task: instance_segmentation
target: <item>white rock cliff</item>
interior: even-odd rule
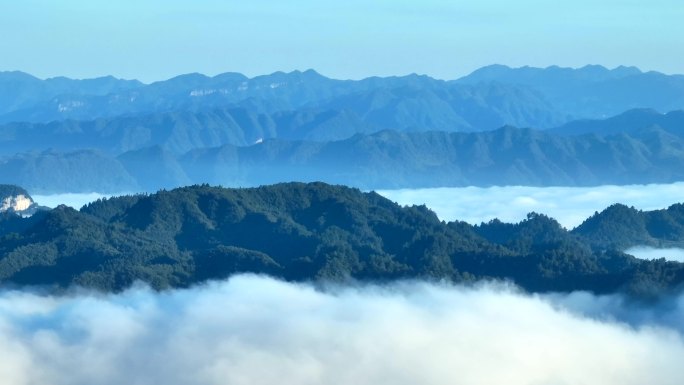
[[[11,211],[15,212],[20,213],[27,210],[31,208],[34,204],[33,200],[29,197],[22,194],[12,196],[8,196],[2,199],[0,203],[0,212],[4,212]]]

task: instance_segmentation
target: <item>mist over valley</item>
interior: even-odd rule
[[[671,0],[632,2],[446,2],[442,1],[250,2],[127,2],[40,1],[6,3],[0,15],[0,343],[0,385],[229,384],[442,384],[489,385],[628,384],[681,385],[684,381],[684,87],[683,5]]]

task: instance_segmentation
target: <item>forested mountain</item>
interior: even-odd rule
[[[662,210],[644,211],[618,204],[613,205],[603,211],[592,216],[575,229],[573,233],[580,235],[593,247],[613,248],[622,249],[637,245],[647,245],[659,247],[684,247],[684,204],[679,203]]]
[[[511,279],[528,290],[591,290],[603,293],[623,290],[641,296],[654,295],[677,286],[684,280],[684,264],[659,261],[641,261],[607,246],[613,241],[608,237],[586,244],[584,235],[566,232],[554,219],[532,213],[520,224],[505,224],[495,221],[475,227],[462,222],[443,223],[425,206],[401,207],[375,193],[365,193],[347,187],[322,184],[289,183],[248,189],[228,189],[205,186],[194,186],[148,195],[126,196],[93,202],[79,211],[63,206],[25,218],[4,216],[0,222],[0,281],[6,284],[59,286],[77,284],[104,290],[119,290],[140,279],[158,288],[184,286],[241,272],[265,273],[291,280],[383,280],[403,278],[443,279],[468,282],[483,278]]]

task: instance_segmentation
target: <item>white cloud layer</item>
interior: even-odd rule
[[[534,187],[524,186],[445,188],[389,190],[377,191],[382,195],[403,205],[424,204],[436,212],[441,219],[449,221],[460,220],[473,224],[477,224],[498,218],[505,222],[518,222],[526,217],[527,213],[533,211],[551,216],[568,229],[575,227],[596,211],[601,211],[612,204],[619,203],[645,210],[651,210],[665,208],[672,204],[684,201],[684,182],[669,184],[660,184],[617,186],[611,185],[591,187]]]
[[[655,248],[647,246],[637,246],[625,250],[625,253],[630,254],[638,258],[650,260],[651,259],[658,259],[663,258],[670,261],[684,262],[684,249],[680,248]]]
[[[597,297],[584,293],[550,296],[527,296],[500,285],[471,288],[403,282],[388,287],[332,288],[317,291],[311,285],[286,283],[263,277],[245,275],[191,289],[156,293],[139,288],[117,295],[76,294],[60,298],[9,290],[0,293],[0,375],[3,385],[180,384],[300,384],[412,384],[511,384],[600,384],[605,385],[682,384],[684,347],[681,330],[659,319],[684,320],[682,301],[673,301],[665,317],[631,317],[630,305],[616,297]]]
[[[69,193],[45,195],[32,195],[33,200],[40,205],[53,208],[61,204],[72,207],[76,209],[80,209],[84,205],[102,198],[108,198],[117,195],[125,195],[130,193],[110,194],[103,194],[95,192],[90,193]]]

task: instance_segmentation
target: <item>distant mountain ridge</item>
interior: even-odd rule
[[[0,73],[0,138],[0,182],[21,184],[39,192],[88,191],[150,191],[193,183],[218,183],[226,185],[254,185],[295,180],[340,183],[366,188],[379,188],[517,184],[538,185],[591,185],[609,183],[665,183],[684,179],[684,76],[640,71],[634,67],[532,68],[511,68],[501,65],[485,67],[453,82],[415,74],[399,77],[373,77],[357,81],[330,79],[311,70],[276,73],[250,78],[232,72],[211,77],[193,73],[150,84],[107,77],[89,80],[54,79],[40,80],[21,72]]]
[[[604,137],[606,136],[624,134],[632,135],[637,134],[641,131],[656,127],[678,136],[684,136],[684,110],[677,110],[668,112],[663,114],[651,109],[634,109],[606,119],[596,120],[585,119],[570,122],[558,127],[547,130],[556,134],[567,136],[586,134],[593,134]]]
[[[461,84],[483,84],[497,83],[529,87],[543,94],[553,106],[571,116],[571,120],[603,118],[619,114],[629,109],[648,108],[663,112],[681,109],[684,102],[684,75],[666,75],[655,71],[643,72],[634,67],[619,66],[611,70],[595,64],[576,69],[553,66],[542,69],[530,67],[512,68],[505,66],[495,65],[482,68],[454,82]]]
[[[586,186],[605,184],[667,183],[684,180],[684,112],[676,111],[664,114],[642,109],[604,120],[575,122],[557,129],[543,131],[509,126],[486,132],[400,132],[388,130],[374,133],[359,133],[347,139],[322,141],[267,138],[247,146],[225,145],[205,147],[178,147],[176,139],[194,134],[189,127],[173,126],[164,137],[162,128],[156,131],[160,141],[119,154],[114,149],[122,143],[136,143],[133,139],[98,126],[74,125],[79,128],[72,134],[58,133],[53,145],[60,146],[59,135],[65,137],[63,150],[34,151],[0,157],[0,182],[19,184],[38,192],[88,192],[155,191],[160,188],[171,188],[194,183],[209,183],[227,186],[252,186],[290,181],[322,181],[370,189],[458,186],[525,185],[543,186],[547,185]],[[77,136],[90,129],[108,133],[99,139],[106,147],[93,150],[70,149],[70,135]],[[274,128],[270,133],[277,134],[274,127],[257,120],[248,120],[260,126]],[[284,135],[308,135],[304,123],[299,131]],[[215,127],[220,133],[220,125],[212,123],[204,126],[207,133]],[[207,140],[196,130],[197,144]],[[251,131],[235,131],[241,135]]]
[[[198,74],[189,74],[150,84],[107,78],[77,81],[64,78],[55,78],[42,81],[22,73],[0,73],[0,122],[44,122],[69,119],[86,120],[123,115],[134,115],[178,111],[197,111],[215,108],[245,108],[255,113],[269,114],[303,109],[352,111],[367,123],[384,125],[381,129],[467,131],[490,130],[507,124],[522,127],[549,128],[577,119],[594,119],[615,115],[632,108],[651,108],[661,112],[684,108],[684,76],[648,72],[644,73],[633,67],[620,67],[610,70],[600,66],[588,66],[577,69],[555,67],[541,68],[512,68],[496,65],[482,68],[465,77],[450,82],[413,74],[399,77],[373,77],[356,81],[330,79],[311,70],[286,73],[281,72],[249,78],[237,73],[227,73],[211,77]]]
[[[276,114],[314,111],[353,112],[364,122],[379,129],[473,131],[495,128],[504,124],[514,124],[523,126],[543,124],[549,126],[564,122],[562,117],[537,94],[533,91],[498,85],[476,87],[456,85],[424,76],[412,75],[402,77],[370,78],[359,81],[343,81],[326,78],[312,71],[296,72],[278,73],[248,79],[238,74],[224,74],[211,78],[197,74],[185,75],[133,89],[102,95],[70,95],[51,97],[30,107],[19,109],[0,115],[0,123],[19,122],[42,123],[67,120],[88,120],[121,116],[142,116],[161,113],[200,112],[215,109],[245,109],[251,114]]]
[[[23,110],[32,108],[37,105],[51,101],[58,112],[65,112],[71,108],[81,107],[77,104],[65,102],[67,97],[95,97],[135,89],[141,87],[142,83],[136,80],[123,80],[108,76],[91,79],[77,80],[64,77],[56,77],[43,80],[19,71],[0,71],[0,116]]]
[[[69,120],[46,123],[11,123],[0,126],[0,155],[9,155],[20,152],[49,149],[70,151],[87,148],[97,149],[112,155],[119,155],[125,152],[159,145],[177,154],[198,148],[213,147],[229,144],[240,146],[251,145],[264,139],[277,138],[293,140],[306,140],[325,141],[345,139],[358,133],[368,133],[380,130],[380,127],[364,122],[361,117],[351,111],[317,110],[305,110],[265,114],[242,108],[218,108],[198,112],[180,111],[82,121]]]
[[[618,66],[612,70],[600,65],[589,65],[579,68],[573,68],[554,66],[543,68],[525,66],[517,68],[512,68],[506,65],[494,64],[477,69],[470,74],[454,81],[465,83],[475,83],[495,81],[503,83],[511,83],[550,89],[566,84],[570,81],[579,86],[599,82],[620,79],[641,75],[644,73],[636,67]]]

